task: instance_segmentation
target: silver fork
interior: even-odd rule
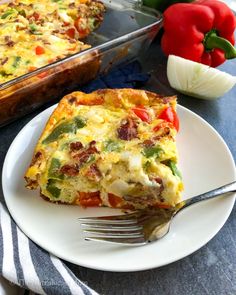
[[[191,205],[202,201],[216,197],[223,194],[236,191],[236,181],[194,197],[188,199],[183,202],[179,203],[174,207],[170,209],[151,209],[136,211],[132,213],[120,215],[112,216],[91,217],[79,218],[83,232],[86,234],[85,240],[115,243],[134,246],[143,245],[163,237],[169,232],[171,222],[176,214]]]

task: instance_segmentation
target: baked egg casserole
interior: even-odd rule
[[[101,2],[92,0],[38,0],[34,1],[30,0],[16,0],[11,2],[0,5],[0,62],[1,66],[0,73],[0,84],[8,81],[49,64],[55,61],[79,52],[92,46],[79,41],[88,35],[100,25],[103,19],[103,15],[105,8]]]
[[[64,97],[54,111],[48,121],[35,149],[32,161],[25,175],[26,187],[30,189],[40,188],[41,195],[49,201],[79,205],[84,207],[95,206],[106,206],[115,208],[132,209],[155,208],[153,207],[170,208],[180,201],[183,185],[180,172],[177,167],[178,158],[175,138],[179,128],[179,122],[176,110],[176,96],[164,97],[148,91],[129,89],[104,89],[87,94],[80,92],[74,92]]]

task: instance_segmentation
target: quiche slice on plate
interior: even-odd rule
[[[128,209],[138,209],[158,207],[165,208],[173,206],[180,201],[183,188],[180,172],[177,167],[177,152],[175,139],[179,128],[179,122],[176,110],[176,96],[164,97],[148,91],[129,89],[104,89],[87,94],[80,92],[74,92],[64,97],[54,111],[48,121],[35,149],[32,161],[25,175],[28,189],[40,188],[40,192],[43,197],[53,202],[79,205],[84,207],[95,206],[104,206]]]

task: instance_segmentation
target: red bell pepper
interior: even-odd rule
[[[133,111],[136,115],[137,116],[143,121],[149,123],[150,123],[150,117],[145,107],[141,105],[140,106],[136,106],[136,107],[132,109]]]
[[[167,55],[172,54],[194,61],[215,67],[223,63],[227,59],[231,59],[236,57],[236,50],[234,47],[234,32],[236,25],[236,20],[234,14],[227,5],[220,1],[216,0],[201,0],[191,3],[179,3],[171,5],[164,13],[164,34],[161,41],[162,50]]]
[[[41,46],[37,46],[36,45],[35,50],[36,55],[41,55],[45,53],[45,49]]]
[[[85,21],[79,17],[74,21],[74,25],[77,30],[79,34],[79,38],[81,39],[85,37],[90,33],[90,29],[89,29],[87,24],[83,22]]]
[[[101,201],[100,194],[99,192],[80,192],[79,195],[79,202],[81,206],[88,207],[96,207],[100,205],[101,205]]]
[[[120,203],[121,205],[122,199],[122,198],[113,194],[109,193],[108,194],[108,199],[110,204],[113,208],[117,208]]]
[[[68,29],[67,29],[65,33],[66,33],[66,35],[73,39],[75,38],[75,29],[74,28],[70,28]]]
[[[33,15],[32,15],[36,22],[40,17],[40,15],[36,12],[34,12]]]
[[[175,110],[171,107],[168,107],[166,108],[159,114],[158,119],[161,119],[166,121],[167,122],[172,123],[175,128],[177,131],[178,133],[179,129],[179,119],[177,114]],[[156,130],[157,132],[157,126],[153,128]]]

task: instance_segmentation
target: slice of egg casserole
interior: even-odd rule
[[[177,152],[175,138],[180,125],[176,111],[176,97],[163,97],[147,91],[130,89],[106,89],[87,94],[80,92],[73,92],[62,99],[48,121],[35,149],[32,161],[25,175],[28,189],[36,189],[39,185],[42,196],[50,201],[80,205],[85,207],[90,206],[104,206],[128,209],[140,209],[150,207],[158,207],[167,208],[173,206],[180,201],[183,185],[180,173],[177,167]]]
[[[105,7],[101,2],[90,0],[39,0],[34,1],[30,0],[17,0],[0,5],[0,62],[1,66],[0,73],[0,84],[6,82],[43,66],[91,47],[90,45],[85,44],[80,40],[88,35],[102,23]]]

